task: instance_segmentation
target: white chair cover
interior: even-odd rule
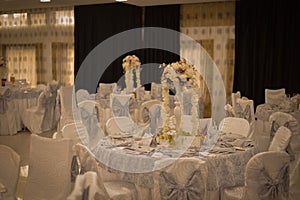
[[[295,167],[291,172],[290,179],[290,187],[289,200],[299,200],[300,198],[300,189],[299,191],[300,185],[300,159],[298,159],[298,160]]]
[[[130,101],[133,97],[133,94],[111,94],[111,101],[110,103],[112,111],[112,116],[125,116],[129,117],[130,115],[129,104],[130,106]]]
[[[92,100],[86,100],[79,103],[78,106],[80,113],[81,121],[84,126],[85,126],[89,140],[88,146],[92,147],[96,146],[99,140],[104,137],[105,134],[104,133],[100,126],[98,119],[97,109],[96,102]]]
[[[232,93],[231,96],[232,107],[235,108],[237,100],[238,99],[242,98],[241,97],[241,92],[239,91],[235,92],[237,93]]]
[[[92,194],[97,193],[99,193],[101,197],[105,195],[105,199],[120,200],[133,200],[137,199],[137,193],[136,189],[134,185],[130,183],[122,181],[103,181],[101,174],[100,164],[96,161],[95,155],[85,146],[80,144],[76,144],[74,149],[75,149],[76,154],[79,158],[81,167],[81,173],[88,173],[88,171],[92,171],[97,173],[98,177],[97,178],[97,184],[98,188],[94,188],[96,189],[92,192]],[[96,199],[100,196],[95,196],[95,200]],[[93,192],[96,190],[98,192]]]
[[[20,157],[13,149],[9,147],[4,145],[0,145],[0,161],[1,159],[0,166],[0,183],[4,185],[6,189],[6,193],[0,194],[0,199],[15,200],[16,198],[16,191],[19,177],[20,169]]]
[[[156,104],[161,104],[161,101],[160,101],[156,99],[151,99],[153,100],[149,100],[142,103],[139,109],[139,121],[141,125],[144,125],[149,124],[150,120],[149,111],[150,107]]]
[[[117,87],[117,83],[99,83],[99,88],[98,86],[97,92],[99,96],[100,99],[110,99],[110,95],[116,91]]]
[[[78,104],[83,101],[88,100],[90,99],[90,95],[88,91],[85,89],[80,89],[76,91],[76,98],[77,104]]]
[[[145,90],[144,86],[141,86],[137,88],[136,89],[135,93],[136,91],[136,99],[139,101],[144,101],[145,97]]]
[[[60,115],[59,130],[65,125],[69,123],[73,123],[74,121],[73,112],[78,109],[76,109],[75,96],[74,86],[61,86],[60,91],[60,107],[61,105],[60,111]]]
[[[247,137],[249,136],[250,126],[247,120],[246,120],[242,118],[232,117],[226,117],[220,122],[219,126],[219,130],[223,133],[229,133],[241,135],[245,137]]]
[[[132,120],[128,117],[123,116],[121,117],[113,117],[108,120],[106,124],[106,131],[107,135],[113,135],[121,133],[134,134],[135,130],[135,124],[133,120]]]
[[[162,113],[161,113],[163,110],[161,104],[156,104],[152,105],[149,109],[150,125],[150,132],[153,134],[155,134],[157,129],[158,128],[162,127],[163,123]]]
[[[225,116],[228,117],[235,117],[236,116],[233,108],[230,104],[226,104],[224,107],[225,112]]]
[[[255,121],[254,110],[254,104],[253,100],[239,98],[239,99],[236,100],[236,103],[234,111],[235,111],[235,117],[243,118],[247,120],[249,123],[250,124]]]
[[[291,139],[290,137],[290,142],[287,148],[287,151],[290,155],[293,161],[295,158],[296,154],[300,155],[300,127],[298,122],[291,114],[287,113],[279,112],[275,112],[269,117],[270,131],[270,141],[272,140],[277,130],[280,126],[284,126],[290,129],[292,134]]]
[[[72,140],[74,145],[78,143],[89,144],[89,138],[87,134],[87,131],[84,125],[80,122],[73,122],[75,123],[70,123],[65,125],[61,128],[61,132],[59,133],[60,137],[56,137],[59,139],[60,138],[68,138]]]
[[[279,105],[283,100],[286,96],[285,92],[285,88],[280,88],[282,89],[265,89],[265,103],[272,105]]]
[[[292,135],[291,131],[287,128],[283,126],[282,126],[278,128],[274,136],[268,149],[270,151],[285,151],[288,145],[289,145],[290,139]]]
[[[71,172],[72,150],[72,141],[69,139],[64,139],[56,140],[49,138],[41,137],[37,135],[31,135],[30,151],[29,162],[29,169],[28,176],[23,197],[24,200],[42,200],[40,199],[51,200],[55,199],[60,200],[65,200],[71,191]]]
[[[227,188],[223,190],[222,197],[223,200],[243,199],[250,200],[260,200],[265,199],[288,200],[289,188],[289,164],[290,160],[289,156],[286,152],[280,151],[271,151],[269,152],[262,152],[257,154],[251,158],[247,164],[245,172],[245,186],[236,188]]]
[[[152,82],[151,85],[151,92],[150,90],[151,97],[152,99],[156,99],[162,101],[162,86],[161,84]]]
[[[53,96],[51,92],[47,90],[44,90],[40,95],[38,99],[38,105],[31,108],[26,109],[22,116],[22,120],[25,126],[33,133],[39,134],[43,132],[48,131],[54,128],[53,126],[55,108],[56,100],[55,96]]]
[[[12,135],[17,133],[21,128],[20,129],[20,124],[21,124],[18,111],[12,99],[13,97],[11,89],[7,87],[3,88],[0,88],[0,135]]]
[[[167,159],[159,160],[155,162],[154,170],[156,170],[154,174],[154,199],[172,200],[181,199],[179,200],[199,199],[203,200],[207,199],[206,196],[206,188],[208,172],[207,166],[205,161],[196,158],[190,157],[192,158]]]

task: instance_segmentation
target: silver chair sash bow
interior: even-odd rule
[[[188,200],[197,199],[201,200],[204,199],[205,188],[204,184],[205,184],[202,179],[201,173],[198,169],[191,174],[191,175],[184,185],[180,186],[175,180],[172,175],[166,172],[161,172],[160,175],[159,179],[160,183],[160,190],[161,198],[167,200]]]
[[[235,111],[236,113],[236,117],[242,118],[246,119],[250,124],[252,120],[253,115],[252,117],[251,115],[251,110],[250,105],[246,105],[245,109],[243,109],[241,105],[238,103],[236,103],[236,107]]]
[[[280,170],[278,174],[275,179],[272,179],[267,172],[265,168],[263,168],[260,172],[260,179],[258,190],[259,197],[263,200],[277,200],[281,199],[280,195],[287,198],[289,194],[289,164],[285,164]]]
[[[113,97],[112,103],[112,107],[113,115],[116,116],[129,116],[129,101],[124,104],[121,103],[118,99],[114,98]]]
[[[85,108],[84,107],[80,107],[80,109],[81,119],[83,124],[86,128],[89,135],[96,134],[97,134],[98,131],[97,126],[98,122],[96,114],[96,110],[95,108],[95,112],[91,113]]]

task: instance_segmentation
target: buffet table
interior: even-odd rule
[[[159,145],[155,147],[150,147],[144,144],[149,144],[149,138],[147,139],[137,140],[130,137],[121,139],[123,142],[112,144],[108,138],[102,140],[96,148],[92,150],[102,167],[108,172],[118,174],[119,180],[130,182],[135,184],[138,190],[139,195],[141,199],[156,199],[156,194],[154,191],[156,181],[153,180],[155,170],[155,162],[163,159],[172,158],[176,158],[195,157],[205,161],[208,167],[208,176],[207,191],[219,191],[220,188],[243,185],[244,181],[244,169],[249,159],[258,152],[255,142],[251,140],[238,135],[228,134],[221,134],[214,144],[210,144],[208,145],[204,142],[200,148],[191,147],[187,148],[179,148],[175,146],[170,147]]]

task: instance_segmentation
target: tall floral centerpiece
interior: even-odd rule
[[[127,55],[123,60],[122,66],[125,73],[125,77],[126,91],[128,93],[132,93],[134,89],[133,72],[134,70],[136,75],[136,80],[137,86],[138,88],[141,84],[140,79],[140,67],[141,63],[139,59],[136,55]]]
[[[165,67],[162,75],[161,80],[163,87],[163,103],[162,105],[166,113],[163,116],[163,129],[165,134],[169,129],[170,118],[169,111],[169,89],[175,89],[177,98],[182,102],[182,91],[184,87],[191,87],[193,92],[192,105],[191,118],[193,127],[192,128],[192,133],[187,133],[192,135],[196,135],[198,131],[198,115],[197,111],[198,103],[198,99],[199,79],[200,75],[192,64],[188,63],[184,58],[181,58],[180,61],[174,62],[170,64],[163,64],[164,68]],[[177,132],[182,134],[182,115],[181,113],[181,118],[178,126],[177,127]],[[182,114],[183,112],[183,106],[180,106]]]

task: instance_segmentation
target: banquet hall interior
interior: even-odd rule
[[[300,200],[300,82],[298,70],[300,64],[298,52],[300,45],[299,31],[300,21],[299,15],[300,1],[217,0],[0,0],[0,200],[137,200],[176,199],[231,200],[235,199],[272,200]]]

